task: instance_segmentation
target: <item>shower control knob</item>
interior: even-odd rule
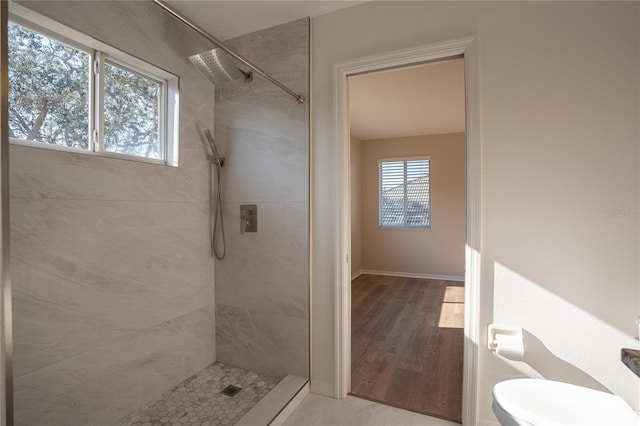
[[[257,205],[253,204],[254,205],[240,205],[240,214],[241,218],[240,223],[240,233],[243,234],[246,232],[257,232]]]

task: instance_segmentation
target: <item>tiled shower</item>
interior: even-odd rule
[[[309,373],[309,300],[308,283],[309,211],[309,104],[299,104],[279,88],[257,77],[250,85],[238,80],[220,86],[216,94],[216,135],[227,162],[223,169],[224,211],[227,231],[227,254],[224,260],[216,264],[216,319],[218,360],[249,369],[254,369],[277,376],[288,373],[306,377]],[[275,78],[307,95],[309,70],[309,23],[307,18],[227,41],[228,46],[244,54],[265,67]],[[240,204],[258,204],[258,233],[240,233]]]
[[[180,76],[180,137],[179,168],[14,145],[10,146],[11,258],[13,290],[15,424],[21,425],[110,425],[159,401],[166,393],[192,380],[216,362],[278,380],[287,376],[307,378],[309,373],[309,109],[257,76],[251,84],[236,80],[216,88],[188,61],[188,56],[214,47],[148,2],[69,2],[27,1],[20,4]],[[304,19],[230,40],[229,45],[308,98],[309,86],[309,21]],[[227,254],[222,262],[211,259],[209,247],[209,194],[210,168],[199,129],[210,128],[226,161],[222,176]],[[259,215],[259,232],[240,234],[240,204],[257,204]]]

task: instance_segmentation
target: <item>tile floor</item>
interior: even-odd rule
[[[178,385],[157,399],[152,401],[138,411],[127,416],[118,422],[115,426],[158,426],[162,425],[191,426],[216,426],[233,425],[277,384],[279,380],[274,378],[233,367],[216,362]],[[228,385],[234,385],[243,389],[233,397],[226,396],[219,392]]]
[[[459,423],[452,422],[388,406],[351,396],[341,400],[310,393],[283,423],[284,426],[390,426],[460,426]]]

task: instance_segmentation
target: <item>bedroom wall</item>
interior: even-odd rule
[[[465,193],[465,133],[457,133],[388,139],[367,140],[362,142],[362,176],[361,180],[362,200],[362,268],[367,271],[414,275],[434,278],[464,280],[465,211],[466,207]],[[379,186],[378,159],[402,157],[430,156],[430,183],[431,229],[384,229],[379,227]]]

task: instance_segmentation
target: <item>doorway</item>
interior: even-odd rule
[[[462,422],[462,380],[464,335],[463,330],[463,311],[464,285],[460,282],[391,276],[370,275],[360,275],[352,283],[352,383],[350,395],[458,423]]]
[[[457,422],[461,421],[464,324],[465,165],[465,128],[464,59],[456,57],[419,65],[349,76],[351,227],[351,270],[353,279],[351,289],[351,395]]]
[[[348,77],[376,71],[419,65],[463,55],[465,72],[466,150],[467,157],[466,170],[466,226],[464,267],[464,280],[466,287],[464,298],[464,332],[462,420],[464,424],[475,424],[477,415],[477,360],[480,330],[479,321],[478,296],[480,292],[480,246],[481,242],[480,223],[480,144],[479,131],[477,43],[474,36],[343,62],[334,66],[335,117],[337,140],[337,155],[336,184],[337,198],[336,273],[335,304],[336,308],[335,339],[335,397],[344,398],[351,390],[351,241],[349,172],[350,168],[350,148],[348,104]]]

